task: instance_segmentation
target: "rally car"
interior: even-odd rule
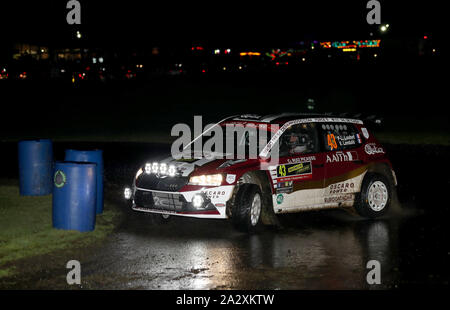
[[[255,159],[247,155],[243,158],[231,158],[223,153],[209,156],[173,159],[173,156],[161,161],[148,161],[137,171],[131,187],[127,187],[124,192],[133,210],[163,215],[165,218],[171,215],[215,219],[231,219],[236,228],[250,232],[265,224],[272,223],[277,214],[332,208],[350,208],[363,217],[374,218],[383,215],[389,209],[397,182],[394,171],[384,149],[369,130],[362,120],[327,115],[287,114],[265,116],[249,115],[232,116],[221,121],[215,125],[223,129],[231,126],[256,127],[267,131],[268,135],[258,135],[258,154]],[[250,139],[246,134],[236,145],[249,143]],[[212,136],[206,131],[201,135],[207,142]],[[276,145],[278,152],[270,153]]]

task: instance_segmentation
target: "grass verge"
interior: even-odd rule
[[[103,239],[115,228],[119,211],[111,203],[105,203],[103,214],[97,216],[96,221],[96,227],[94,231],[82,233],[77,231],[70,231],[54,229],[52,226],[52,196],[20,196],[18,186],[6,185],[1,181],[0,190],[0,278],[12,276],[16,273],[13,263],[17,260],[50,253],[57,250],[61,250],[87,246]]]

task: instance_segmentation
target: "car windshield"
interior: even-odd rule
[[[202,149],[204,154],[212,152],[218,157],[223,157],[228,154],[238,155],[239,154],[243,154],[245,158],[249,158],[252,155],[258,155],[261,150],[265,147],[270,140],[271,136],[271,132],[267,130],[267,126],[258,128],[254,126],[249,126],[245,127],[239,124],[236,126],[230,126],[235,124],[226,123],[219,126],[222,130],[220,135],[216,131],[212,130],[208,132],[204,132],[202,136]],[[191,142],[192,143],[200,138],[198,137]]]

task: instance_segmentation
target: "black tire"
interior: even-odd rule
[[[235,228],[241,231],[250,233],[258,231],[262,227],[261,216],[262,211],[263,207],[263,197],[260,189],[258,185],[252,184],[244,184],[240,186],[240,187],[236,196],[232,210],[232,222]],[[259,195],[260,207],[259,214],[255,222],[255,216],[252,222],[252,205],[255,199],[257,204],[257,195]]]
[[[376,218],[381,216],[385,214],[389,210],[393,195],[391,182],[384,176],[380,174],[376,173],[367,173],[363,181],[361,188],[361,192],[356,196],[355,205],[354,204],[355,209],[360,216],[367,218]],[[373,194],[370,198],[370,192],[372,187],[373,187],[372,191],[376,191],[379,198],[375,199]],[[387,194],[387,199],[380,198]]]

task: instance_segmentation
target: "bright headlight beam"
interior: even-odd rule
[[[176,176],[177,172],[175,165],[169,165],[166,163],[162,163],[155,162],[151,163],[146,163],[143,168],[140,168],[137,173],[135,177],[136,180],[144,171],[147,174],[152,174],[152,173],[157,175],[166,176],[167,175],[172,177]]]
[[[174,165],[170,165],[168,169],[168,175],[172,177],[175,176],[176,172],[176,169]]]
[[[189,183],[193,185],[208,186],[220,186],[222,183],[222,175],[220,174],[216,174],[214,175],[208,175],[192,176],[190,179]]]
[[[159,173],[162,175],[166,175],[168,171],[167,170],[167,164],[165,163],[161,163],[159,167]]]
[[[131,199],[132,195],[132,190],[128,187],[127,186],[124,190],[124,198],[127,200]]]
[[[204,200],[202,196],[203,195],[197,194],[193,196],[192,203],[193,206],[198,209],[202,207],[204,202]]]
[[[159,166],[157,162],[153,162],[151,167],[152,173],[156,173],[154,174],[158,173]]]

